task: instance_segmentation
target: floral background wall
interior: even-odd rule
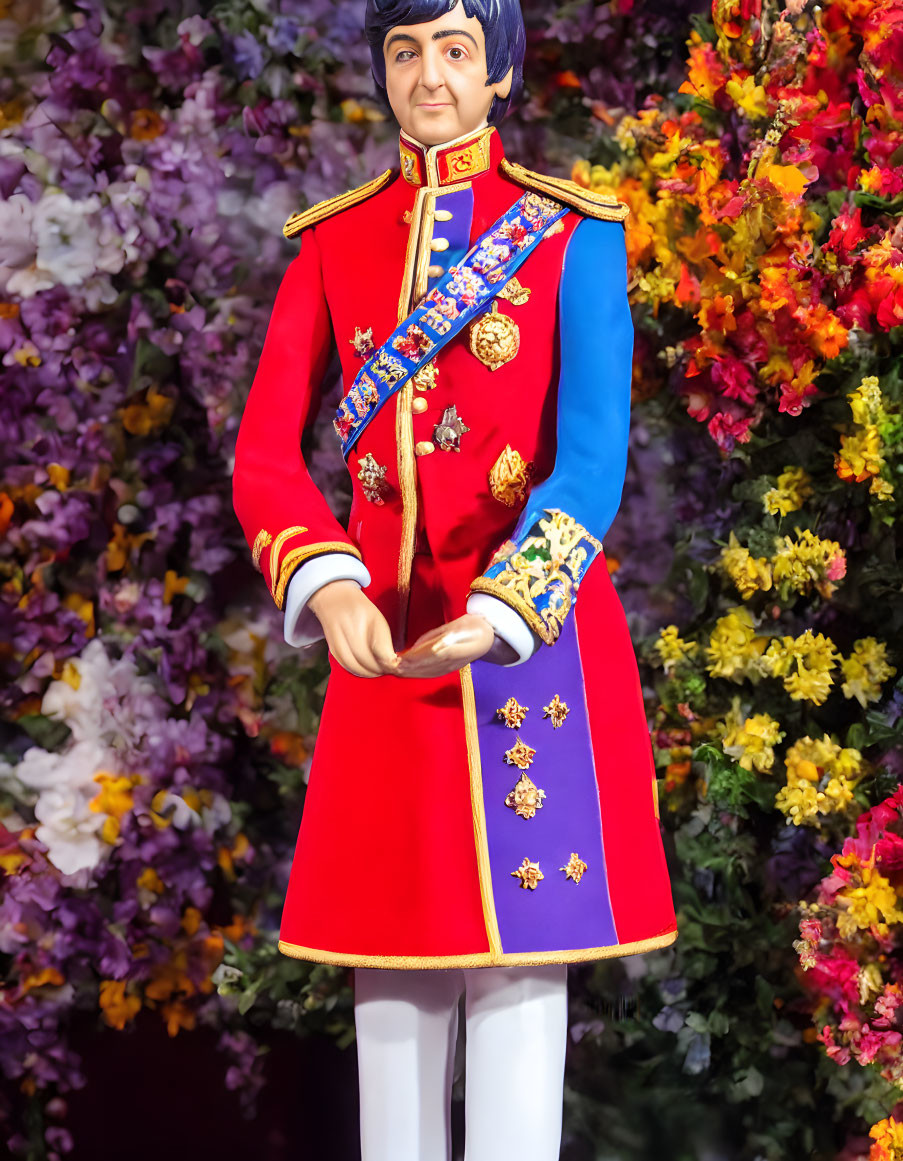
[[[502,129],[508,156],[626,200],[636,328],[634,433],[624,505],[606,544],[643,663],[681,935],[664,953],[574,968],[564,1158],[903,1159],[903,890],[903,626],[899,518],[903,476],[903,2],[899,0],[681,0],[526,3],[528,97]],[[231,450],[278,281],[293,252],[279,228],[293,210],[363,182],[395,161],[396,126],[374,98],[358,2],[142,3],[9,0],[0,5],[0,339],[3,417],[0,433],[0,1132],[11,1156],[57,1159],[74,1149],[66,1098],[91,1079],[69,1032],[77,1012],[126,1037],[149,1009],[173,1038],[213,1029],[227,1064],[226,1085],[251,1118],[267,1081],[267,1040],[275,1028],[352,1043],[348,974],[279,956],[275,940],[326,673],[323,657],[290,651],[231,511]],[[318,480],[339,513],[348,500],[326,408],[304,443]]]

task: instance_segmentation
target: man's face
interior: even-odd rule
[[[507,96],[510,91],[512,69],[501,82],[487,86],[487,68],[483,28],[478,19],[465,16],[461,0],[442,17],[427,23],[394,26],[386,35],[383,48],[386,65],[386,90],[391,107],[402,130],[426,146],[439,145],[484,126],[494,95]]]

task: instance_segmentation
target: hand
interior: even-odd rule
[[[397,672],[399,658],[394,649],[387,620],[355,581],[344,579],[329,582],[316,591],[308,600],[308,605],[317,617],[324,631],[329,651],[344,669],[358,677],[376,677]]]
[[[480,614],[466,614],[425,633],[411,646],[399,655],[399,663],[395,672],[397,676],[422,678],[439,676],[456,671],[487,653],[493,646],[495,639],[494,631],[488,620]]]

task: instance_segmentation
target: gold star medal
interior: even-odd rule
[[[506,763],[516,766],[520,769],[525,770],[531,765],[534,756],[536,752],[535,748],[530,747],[519,738],[515,745],[507,750],[504,755]]]
[[[546,796],[545,791],[537,787],[525,772],[505,799],[505,805],[513,809],[517,815],[525,819],[530,819],[534,817],[537,810],[542,808],[543,800]]]
[[[497,716],[501,718],[509,728],[519,728],[522,724],[529,707],[521,706],[512,695],[507,701],[503,707],[498,708],[496,712]]]
[[[520,886],[525,889],[535,890],[537,883],[545,877],[539,867],[538,862],[531,862],[526,856],[520,867],[510,874],[514,877],[518,877],[521,881]]]
[[[550,718],[554,729],[562,725],[569,711],[568,705],[560,699],[559,695],[556,693],[551,702],[543,707],[545,718]]]
[[[578,884],[588,868],[586,862],[579,858],[577,853],[573,851],[567,864],[558,869],[566,872],[566,878],[571,879]]]

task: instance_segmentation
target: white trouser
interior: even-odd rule
[[[360,1085],[362,1161],[451,1161],[451,1095],[460,994],[464,991],[466,1016],[465,1161],[558,1161],[562,1122],[562,1097],[567,1030],[567,965],[552,964],[533,967],[406,970],[355,968],[355,1015]]]

